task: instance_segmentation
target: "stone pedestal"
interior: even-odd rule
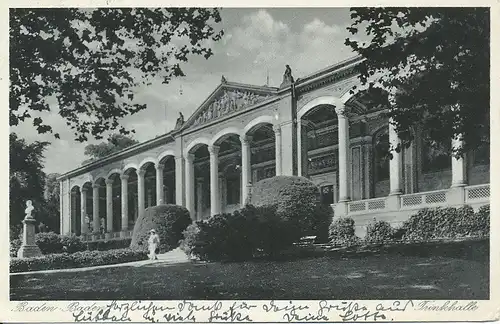
[[[41,251],[35,242],[35,223],[36,223],[35,219],[26,217],[23,221],[23,241],[21,246],[17,253],[18,258],[27,258],[34,257],[42,255]]]

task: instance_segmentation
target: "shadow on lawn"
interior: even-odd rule
[[[422,245],[418,248],[412,247],[383,247],[352,251],[329,251],[304,258],[275,261],[263,260],[235,263],[188,263],[167,265],[161,262],[149,264],[139,267],[119,267],[76,273],[60,273],[11,276],[11,300],[58,300],[160,299],[349,299],[489,299],[489,241],[480,242],[458,243],[436,246]]]

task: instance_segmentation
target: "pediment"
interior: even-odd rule
[[[189,119],[186,124],[186,127],[194,127],[202,125],[247,109],[274,96],[275,89],[267,87],[237,86],[225,84],[221,84],[207,99]]]

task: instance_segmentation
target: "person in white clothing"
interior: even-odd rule
[[[154,229],[150,230],[150,235],[148,240],[149,252],[149,258],[152,260],[157,260],[157,254],[159,251],[160,239],[158,235]]]

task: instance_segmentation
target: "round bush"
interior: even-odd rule
[[[319,190],[315,184],[305,177],[289,176],[277,176],[259,181],[253,187],[250,201],[252,205],[257,207],[262,206],[274,206],[279,217],[285,221],[290,221],[300,228],[303,235],[317,235],[314,230],[318,223],[316,212],[319,204]],[[330,215],[324,214],[328,217]]]
[[[367,233],[365,239],[366,243],[388,243],[393,241],[396,233],[396,231],[388,222],[384,221],[376,221],[374,218],[374,222],[368,224],[367,229]]]
[[[353,219],[349,217],[341,217],[332,222],[329,229],[329,237],[330,241],[333,245],[340,246],[348,246],[355,245],[360,243],[360,239],[355,235],[355,223]]]
[[[143,216],[138,218],[134,227],[130,248],[138,250],[147,250],[149,233],[150,229],[155,229],[160,238],[160,251],[164,252],[169,251],[179,246],[179,242],[183,237],[182,233],[192,223],[188,210],[181,206],[167,204],[147,208],[143,214]]]

